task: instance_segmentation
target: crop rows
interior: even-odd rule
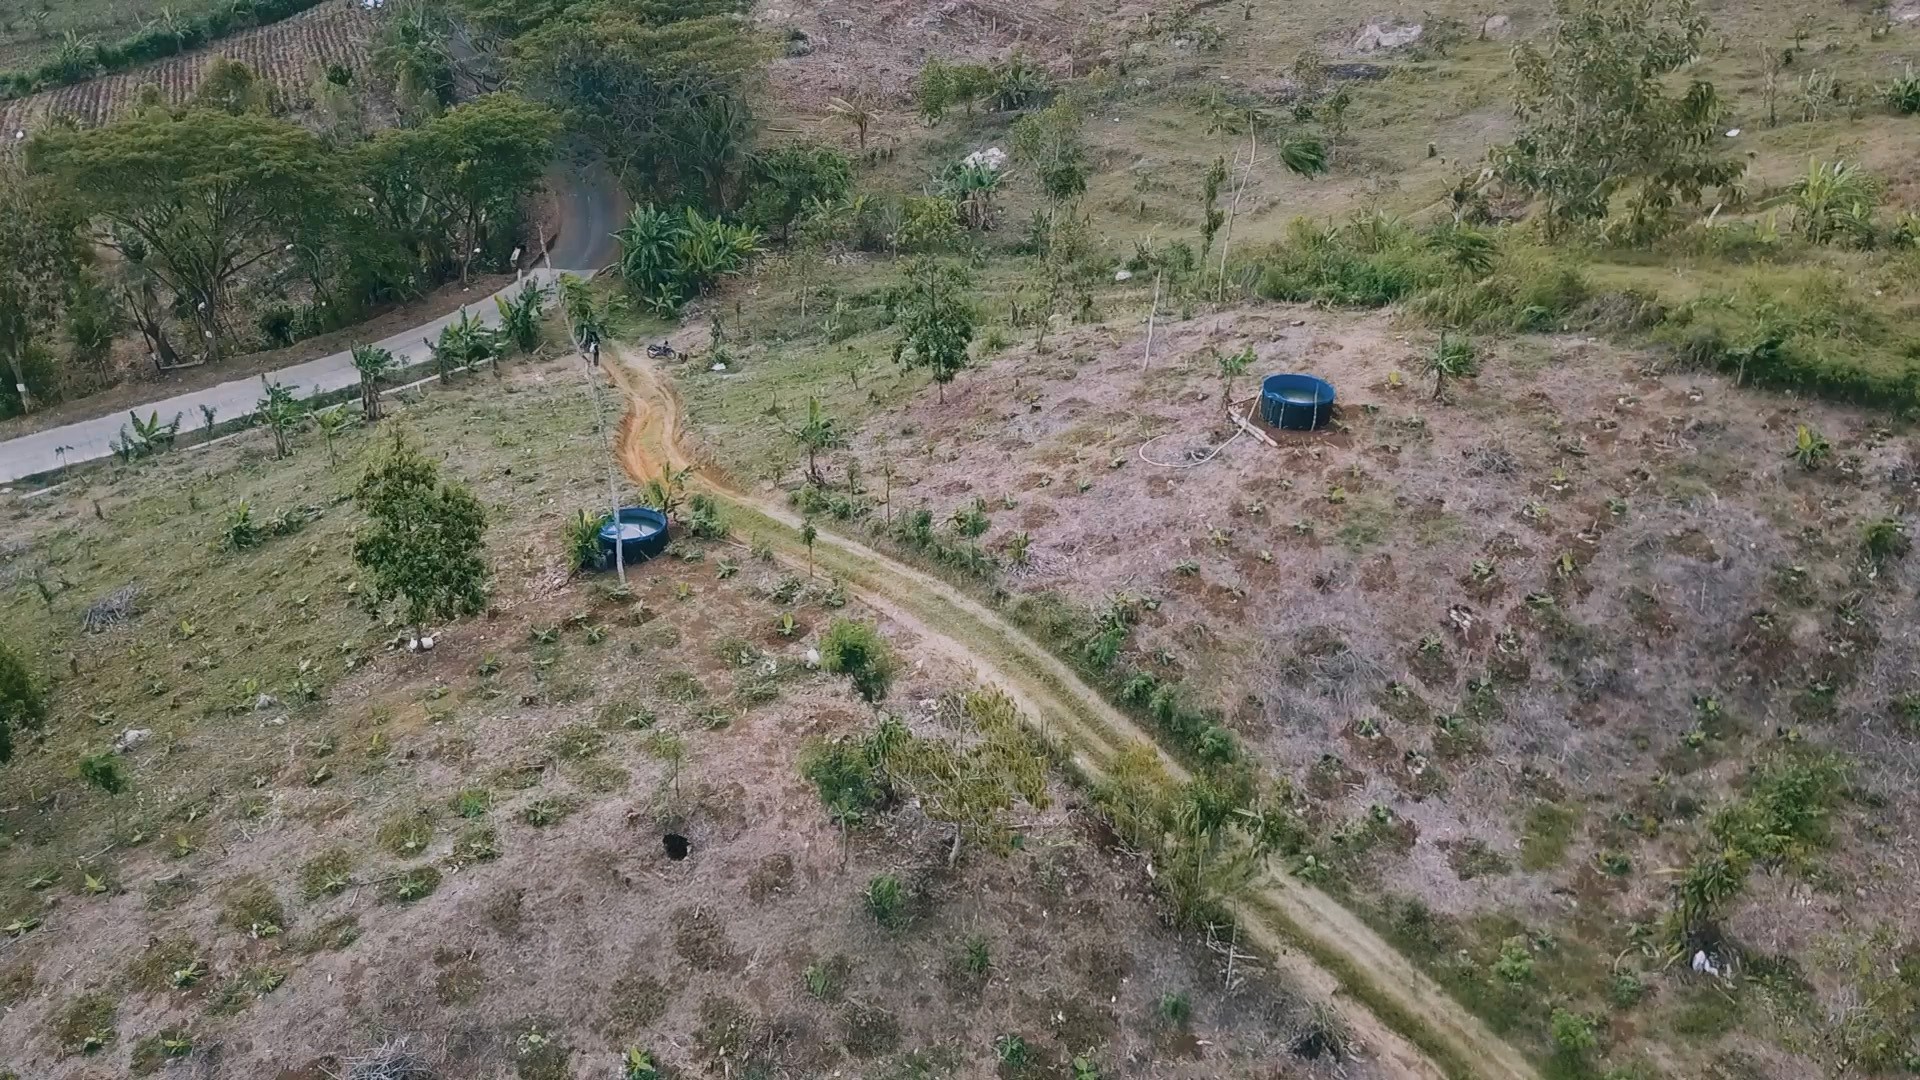
[[[83,124],[97,124],[116,119],[134,107],[143,86],[157,86],[168,105],[182,105],[196,91],[208,63],[218,55],[244,62],[285,94],[298,99],[312,83],[317,71],[332,63],[359,66],[368,52],[376,16],[357,0],[338,0],[272,25],[246,30],[207,49],[161,61],[135,70],[100,78],[0,104],[0,127],[9,146],[56,117],[71,117]]]

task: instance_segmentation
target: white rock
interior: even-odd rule
[[[1368,23],[1356,35],[1353,44],[1354,49],[1362,53],[1399,48],[1414,43],[1422,36],[1424,29],[1423,24]]]
[[[1115,282],[1125,282],[1131,280],[1133,276],[1132,272],[1124,268],[1117,271],[1114,276]]]
[[[257,698],[253,708],[257,711],[264,711],[275,707],[279,704],[279,700],[270,694],[261,693]]]
[[[972,168],[981,168],[994,172],[1002,171],[1007,164],[1008,156],[1004,150],[996,146],[971,153],[962,159],[961,165]]]
[[[115,740],[113,747],[116,752],[124,754],[128,753],[151,740],[154,734],[151,729],[127,729]]]
[[[821,656],[817,648],[810,648],[806,651],[805,658],[805,664],[810,669],[818,669],[821,663]]]
[[[1501,39],[1511,36],[1513,30],[1510,17],[1503,14],[1489,16],[1483,23],[1482,30],[1482,36],[1491,39]]]

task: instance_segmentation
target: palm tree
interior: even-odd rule
[[[395,358],[388,350],[370,345],[355,346],[351,352],[353,363],[359,375],[359,384],[364,416],[370,422],[377,422],[381,417],[381,399],[379,384],[396,366]]]
[[[864,97],[857,100],[839,97],[829,100],[828,111],[831,116],[855,128],[860,150],[865,152],[870,127],[878,118],[878,114],[865,104]]]
[[[815,486],[824,487],[824,480],[817,467],[817,455],[820,451],[832,449],[841,445],[842,439],[834,420],[824,414],[817,396],[808,399],[808,414],[806,422],[788,432],[789,437],[806,451],[808,462],[808,478]]]

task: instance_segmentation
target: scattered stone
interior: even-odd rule
[[[964,167],[979,168],[994,172],[1002,172],[1009,159],[1005,151],[996,146],[969,153],[961,162]]]
[[[1508,15],[1498,14],[1489,17],[1482,23],[1481,36],[1487,39],[1498,40],[1511,37],[1513,33],[1512,21]]]
[[[1417,23],[1368,23],[1354,36],[1353,47],[1356,51],[1364,53],[1400,48],[1415,43],[1424,33],[1424,25]]]
[[[127,729],[121,735],[117,737],[113,745],[115,752],[123,754],[129,753],[152,739],[154,732],[150,729]]]
[[[280,704],[279,699],[271,694],[261,693],[257,697],[253,707],[255,712],[263,712],[276,707]]]

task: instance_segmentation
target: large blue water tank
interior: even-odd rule
[[[1275,374],[1263,380],[1260,404],[1262,418],[1271,426],[1291,430],[1309,431],[1321,427],[1331,418],[1336,396],[1333,385],[1315,376],[1300,374]]]

